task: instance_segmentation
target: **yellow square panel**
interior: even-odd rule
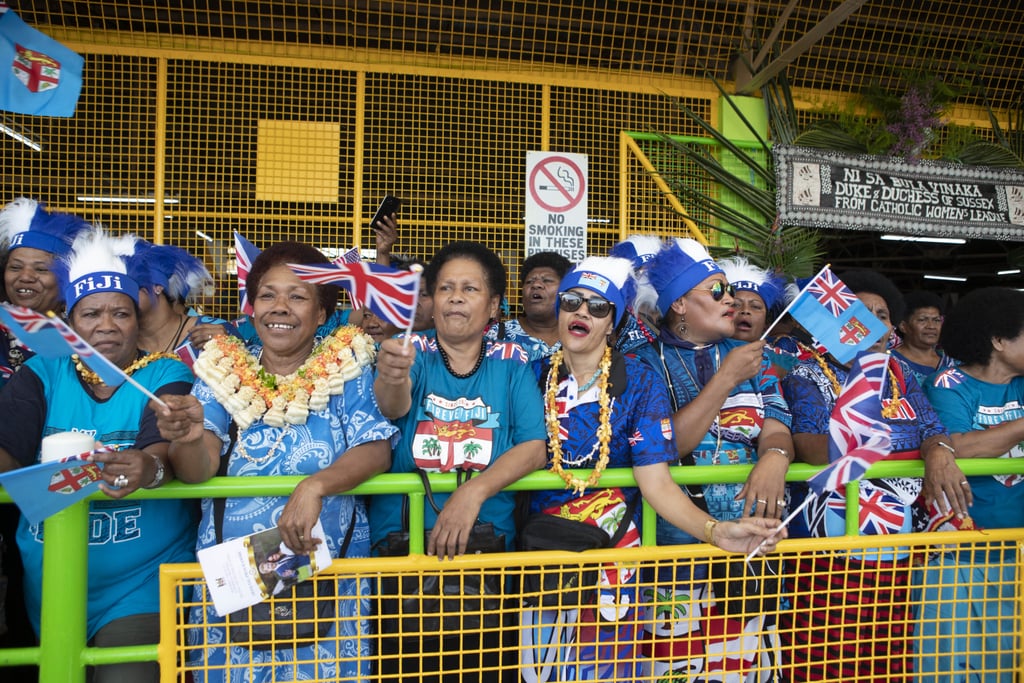
[[[273,120],[260,120],[258,124],[256,182],[256,199],[261,200],[295,202],[336,202],[338,198],[340,154],[340,123]]]

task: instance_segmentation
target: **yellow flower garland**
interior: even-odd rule
[[[831,384],[834,395],[837,399],[841,391],[841,386],[834,372],[828,366],[827,362],[821,354],[811,347],[799,341],[798,345],[811,355]],[[892,398],[888,406],[883,406],[881,412],[882,416],[890,419],[896,417],[899,413],[899,405],[900,397],[898,383],[894,373],[887,366],[886,370],[889,377]]]
[[[179,356],[168,353],[158,352],[149,354],[136,360],[122,371],[126,374],[130,376],[136,371],[159,359],[168,359],[181,360]],[[77,354],[73,354],[72,357],[76,370],[83,382],[92,385],[100,385],[105,383],[98,375],[87,367],[85,365]]]
[[[286,424],[305,424],[310,411],[322,410],[327,407],[330,397],[341,393],[346,382],[360,375],[363,368],[373,362],[375,353],[373,341],[355,325],[341,326],[317,346],[306,361],[295,372],[285,376],[266,372],[240,339],[222,334],[208,341],[193,367],[196,376],[204,380],[216,398],[232,416],[240,429],[244,429],[261,417],[269,426],[282,427]]]
[[[552,355],[550,368],[546,383],[545,404],[545,417],[552,465],[551,470],[559,475],[565,483],[567,488],[572,488],[575,494],[582,495],[588,487],[593,487],[599,480],[609,461],[609,448],[611,436],[610,411],[610,398],[608,394],[608,383],[611,361],[611,348],[607,346],[599,366],[600,375],[599,384],[599,425],[596,433],[599,447],[598,460],[592,472],[586,480],[576,477],[562,468],[562,449],[559,434],[559,417],[556,399],[558,388],[558,371],[563,359],[563,352],[561,348]]]

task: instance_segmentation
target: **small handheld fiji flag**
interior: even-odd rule
[[[128,377],[115,365],[97,352],[65,323],[55,316],[48,316],[23,307],[0,303],[0,319],[21,342],[43,357],[64,357],[76,355],[109,386],[116,387],[123,383]]]
[[[886,331],[886,327],[826,265],[800,292],[787,309],[795,319],[841,363],[850,363],[859,352],[869,349]]]
[[[37,524],[89,495],[99,488],[101,465],[86,461],[92,454],[117,450],[111,446],[60,459],[13,470],[0,474],[0,483],[30,523]]]
[[[318,265],[308,265],[288,264],[298,277],[314,284],[333,284],[345,287],[356,306],[367,306],[378,318],[392,323],[400,328],[410,328],[415,315],[421,273],[417,271],[396,270],[385,266],[362,262],[346,264]]]

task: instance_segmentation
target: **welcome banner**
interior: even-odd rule
[[[1024,240],[1024,170],[970,166],[923,160],[910,164],[899,158],[867,155],[849,155],[810,148],[779,146],[773,150],[778,188],[777,201],[781,224],[823,228],[866,230],[914,235],[971,237],[1004,240]]]

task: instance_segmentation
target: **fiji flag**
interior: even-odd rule
[[[418,299],[419,285],[421,273],[417,271],[396,270],[385,266],[362,262],[324,265],[308,265],[288,264],[301,280],[317,284],[332,284],[345,287],[356,306],[367,306],[377,317],[390,322],[401,328],[409,328],[413,320]]]
[[[861,478],[873,463],[887,456],[891,451],[891,429],[881,416],[881,392],[889,358],[887,353],[866,353],[860,355],[854,364],[832,411],[829,426],[829,466],[808,480],[809,486],[819,495],[838,490],[848,482]]]
[[[886,333],[886,325],[877,319],[849,288],[826,266],[799,293],[790,308],[791,315],[840,363],[849,363],[858,353],[867,349]]]
[[[0,303],[0,320],[13,334],[18,340],[43,357],[56,358],[76,355],[111,388],[119,386],[129,378],[122,370],[92,347],[64,322],[55,316],[48,316],[26,308],[5,303]]]
[[[66,508],[97,490],[101,477],[99,464],[85,461],[93,453],[116,450],[110,446],[98,450],[67,457],[57,461],[38,464],[13,470],[0,474],[0,483],[18,506],[25,518],[32,524],[41,523],[48,517]]]
[[[83,58],[63,45],[29,26],[12,11],[6,9],[5,3],[0,3],[0,92],[0,109],[22,114],[65,117],[73,117],[82,86]]]
[[[259,255],[262,252],[237,231],[234,234],[236,261],[236,268],[238,287],[240,294],[240,310],[246,315],[251,315],[253,311],[252,304],[248,301],[246,291],[246,282],[253,263]]]

